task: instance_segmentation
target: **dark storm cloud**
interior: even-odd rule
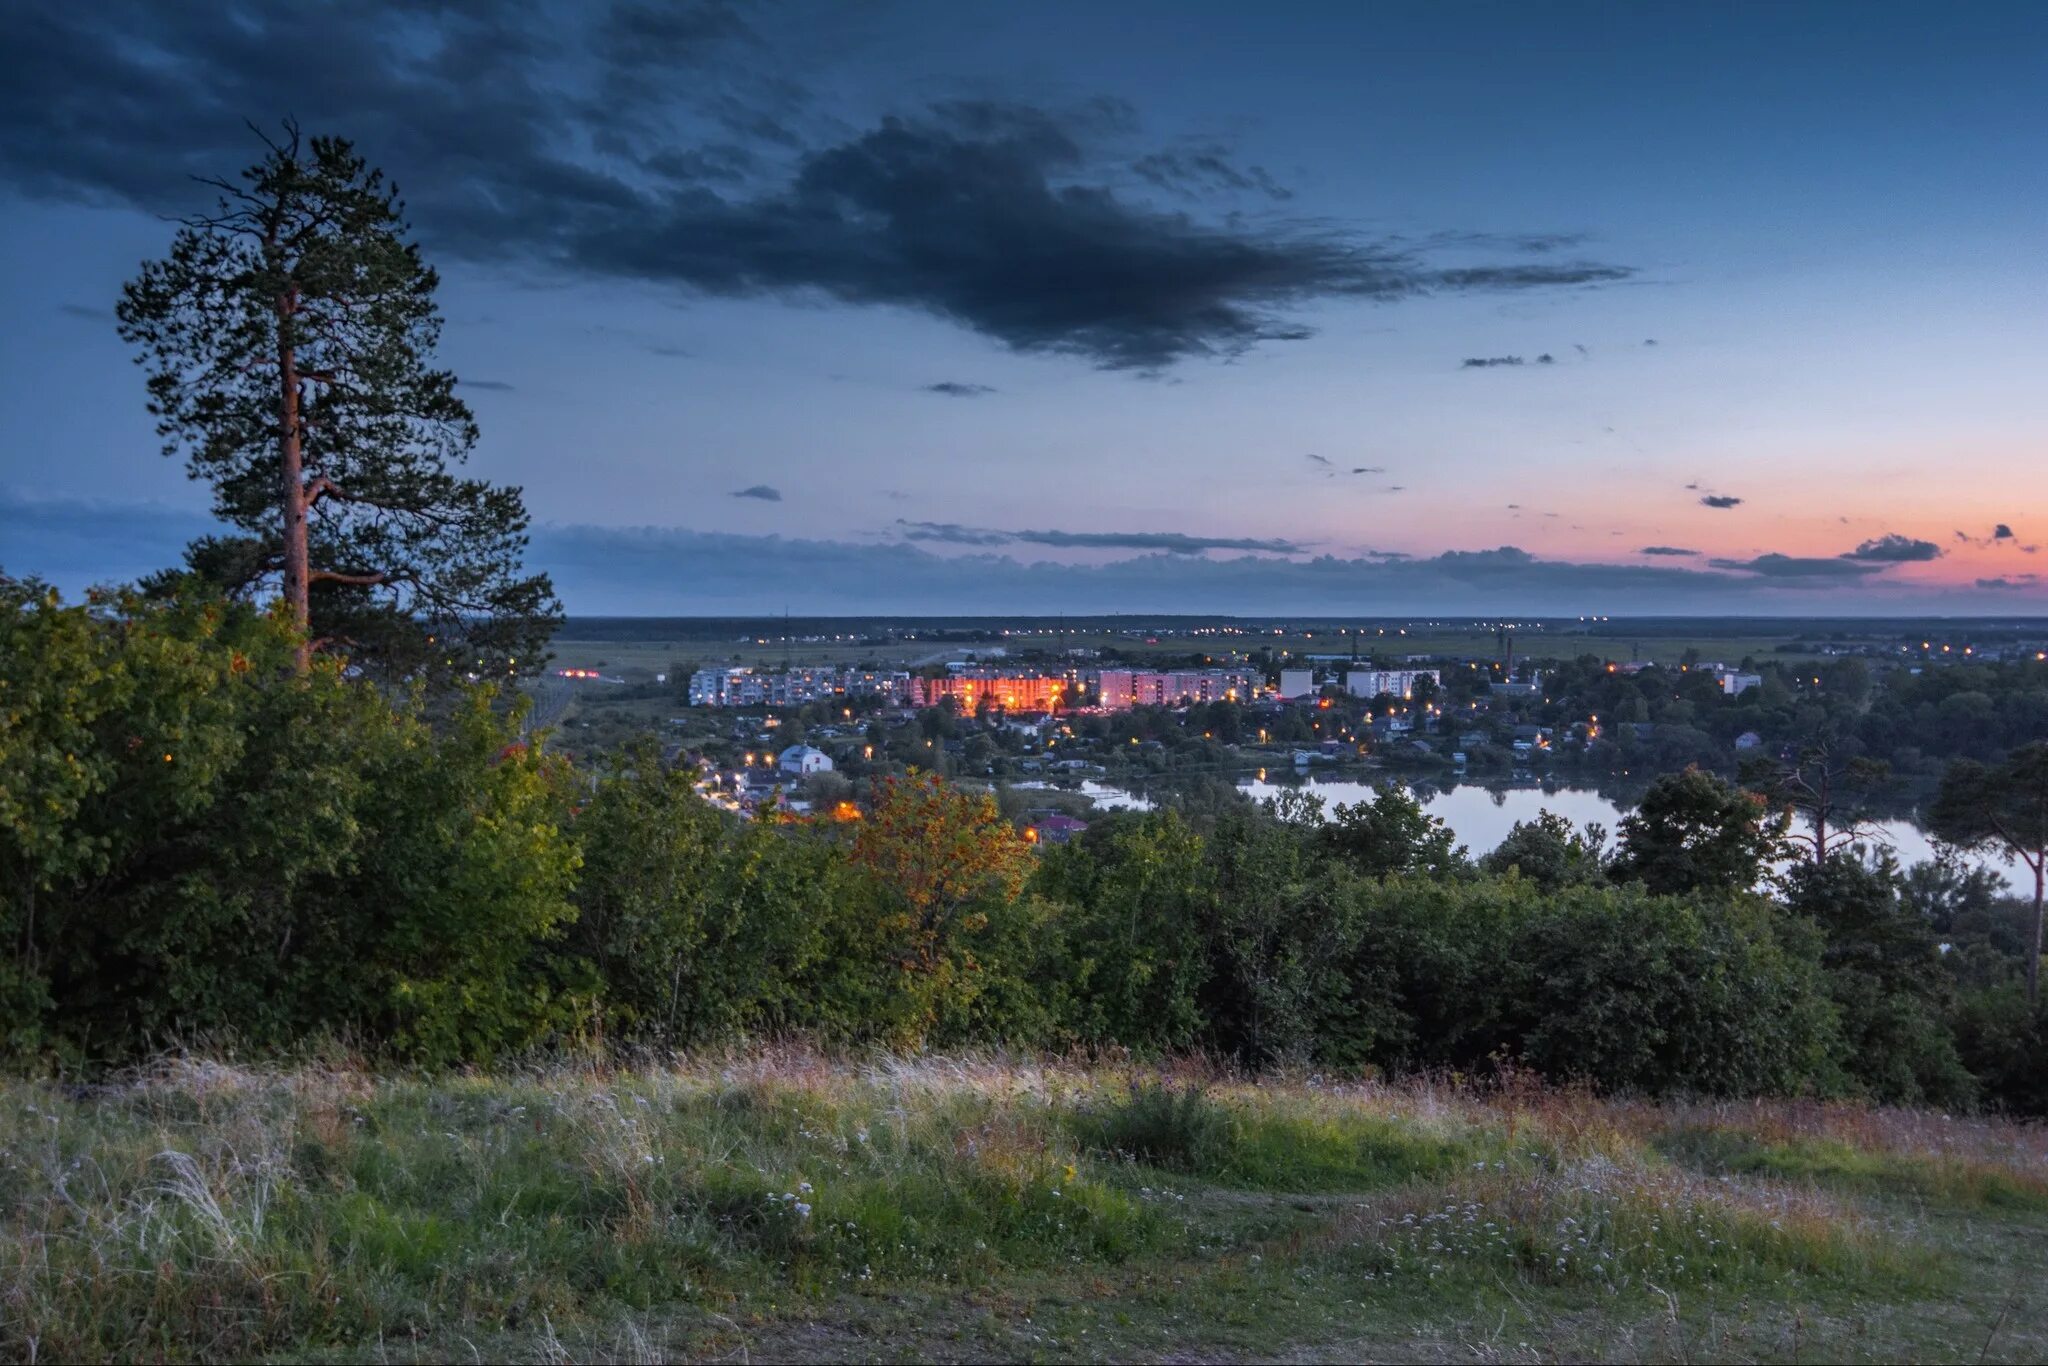
[[[1751,574],[1769,580],[1855,580],[1880,572],[1880,565],[1858,563],[1840,558],[1795,557],[1773,552],[1760,555],[1748,560],[1717,558],[1707,561],[1715,569]]]
[[[1745,500],[1740,497],[1721,495],[1704,495],[1699,500],[1700,504],[1709,508],[1725,510],[1741,505]]]
[[[770,502],[782,502],[782,493],[772,486],[762,485],[755,485],[744,489],[732,492],[729,496],[740,499],[749,499]]]
[[[1518,367],[1525,364],[1524,358],[1518,355],[1508,355],[1491,357],[1468,357],[1461,362],[1461,369],[1478,369],[1502,367]]]
[[[941,381],[925,386],[926,392],[954,398],[974,398],[997,392],[994,387],[982,384],[950,381]]]
[[[345,5],[180,5],[113,0],[93,5],[8,7],[0,31],[0,177],[25,193],[184,214],[208,208],[189,180],[247,164],[258,150],[241,121],[295,115],[309,131],[345,131],[403,187],[429,249],[452,256],[727,297],[770,297],[904,308],[951,321],[1021,352],[1069,355],[1103,368],[1155,373],[1177,362],[1310,335],[1289,313],[1333,298],[1385,302],[1435,293],[1550,288],[1622,280],[1629,268],[1580,259],[1444,265],[1434,244],[1368,239],[1333,228],[1164,209],[1113,188],[1121,173],[1101,141],[1128,134],[1130,115],[1107,101],[1056,111],[978,101],[943,103],[857,131],[816,110],[732,7],[714,4],[513,11],[478,5],[425,7],[384,0]],[[1186,163],[1215,183],[1217,169]]]
[[[1639,553],[1652,556],[1669,557],[1690,557],[1699,555],[1703,552],[1692,549],[1661,545],[1643,547]]]
[[[1924,562],[1939,558],[1943,552],[1934,543],[1894,533],[1863,541],[1853,550],[1842,554],[1841,559],[1881,564]]]
[[[936,522],[898,520],[905,540],[973,546],[993,546],[1021,544],[1070,549],[1112,549],[1194,556],[1214,549],[1289,555],[1304,553],[1304,547],[1297,542],[1275,538],[1210,537],[1168,532],[1124,532],[1102,533],[1053,530],[1002,530]]]
[[[1019,351],[1074,355],[1103,368],[1157,371],[1189,357],[1235,355],[1261,342],[1309,336],[1284,310],[1317,299],[1348,297],[1385,301],[1442,290],[1512,288],[1617,278],[1624,272],[1601,266],[1560,266],[1495,280],[1455,278],[1410,253],[1325,232],[1216,226],[1121,199],[1108,189],[1085,183],[1087,156],[1064,122],[1040,110],[951,104],[806,153],[784,187],[750,199],[726,199],[700,189],[676,195],[650,214],[617,217],[574,242],[578,263],[606,272],[662,280],[732,297],[817,292],[843,302],[902,306],[946,317]]]

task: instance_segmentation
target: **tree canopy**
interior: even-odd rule
[[[276,587],[305,637],[300,660],[322,648],[402,674],[501,675],[538,662],[559,613],[548,578],[522,569],[528,519],[519,491],[458,475],[479,434],[453,374],[432,364],[442,322],[434,297],[439,278],[411,239],[396,190],[341,138],[303,137],[288,123],[283,137],[237,179],[209,181],[221,196],[213,214],[185,221],[165,258],[147,263],[125,288],[117,311],[121,333],[138,351],[166,455],[184,455],[191,475],[213,486],[215,514],[233,530],[192,545],[185,571],[233,595],[248,596]]]

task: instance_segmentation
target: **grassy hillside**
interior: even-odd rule
[[[838,1064],[808,1054],[767,1052],[629,1071],[568,1069],[427,1081],[312,1069],[266,1072],[180,1061],[113,1087],[0,1084],[0,1352],[7,1359],[206,1358],[533,1360],[1040,1358],[2036,1360],[2048,1355],[2048,1318],[2032,1291],[2048,1261],[2048,1133],[1987,1121],[1819,1104],[1641,1105],[1519,1085],[1354,1085],[1233,1079],[1186,1066],[1166,1072],[964,1059]]]

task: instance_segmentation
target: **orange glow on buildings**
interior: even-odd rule
[[[913,680],[917,706],[935,706],[950,696],[962,714],[973,714],[982,704],[1008,711],[1035,712],[1053,711],[1064,704],[1069,682],[1063,677],[1021,676],[966,676]]]

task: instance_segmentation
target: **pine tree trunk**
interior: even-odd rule
[[[2043,882],[2048,880],[2048,850],[2038,851],[2033,864],[2035,883],[2034,910],[2030,956],[2027,965],[2027,998],[2030,1009],[2039,1007],[2039,974],[2043,945],[2044,913],[2044,891],[2048,891]]]
[[[296,306],[296,290],[279,295],[277,302],[279,365],[281,390],[280,429],[280,490],[283,527],[283,591],[299,636],[296,662],[301,673],[310,666],[309,545],[303,463],[300,382],[289,323]]]

